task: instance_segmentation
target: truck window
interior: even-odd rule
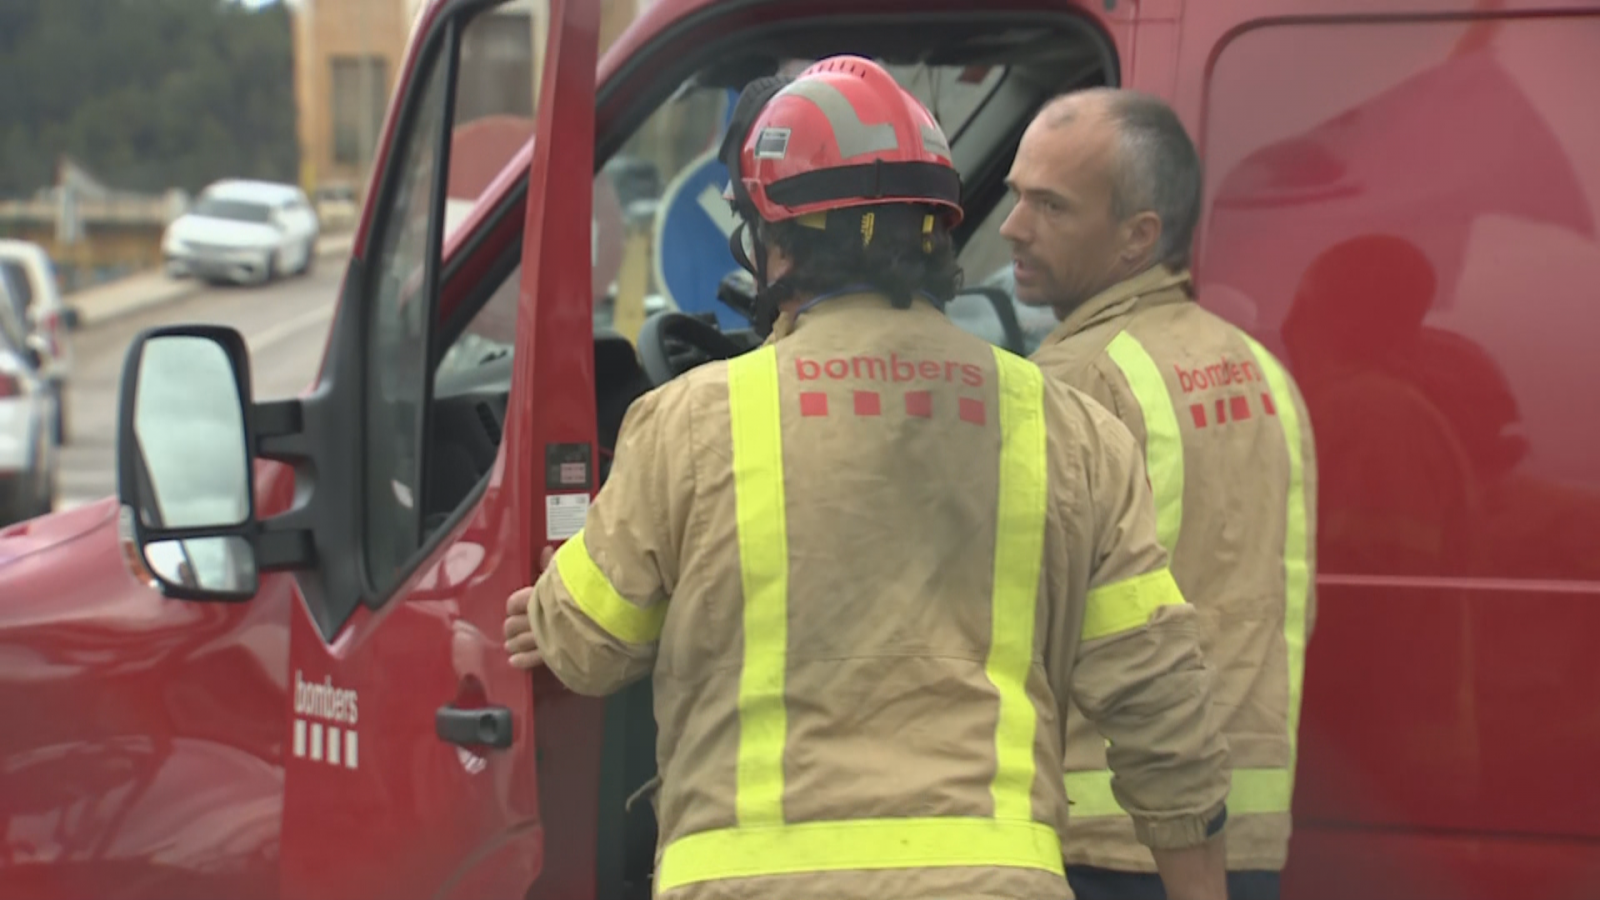
[[[468,437],[483,437],[468,455],[458,452],[462,443],[434,439],[462,425],[447,404],[443,421],[435,422],[434,388],[441,396],[486,390],[499,397],[501,412],[509,384],[509,367],[480,369],[503,341],[506,359],[514,330],[516,271],[500,284],[465,332],[446,347],[435,347],[437,294],[426,286],[427,266],[439,263],[442,245],[487,186],[533,133],[536,113],[532,42],[542,32],[547,4],[520,2],[480,14],[461,28],[456,82],[447,107],[447,51],[433,57],[415,113],[393,148],[394,194],[377,213],[375,242],[369,263],[372,274],[364,321],[367,382],[365,410],[366,483],[364,487],[365,559],[371,589],[383,594],[479,479],[477,464],[486,448],[491,462],[500,438],[498,427]],[[442,173],[436,163],[448,140],[449,166]],[[438,243],[430,233],[430,224],[438,224]],[[436,189],[443,188],[444,202],[435,202]],[[451,376],[468,373],[467,384]]]
[[[726,242],[736,222],[720,194],[727,180],[726,168],[715,158],[739,91],[695,84],[657,109],[630,137],[596,177],[596,271],[595,328],[613,331],[633,340],[644,317],[663,308],[715,315],[724,329],[744,327],[748,324],[716,300],[717,283],[737,268]],[[910,64],[891,64],[879,59],[902,86],[928,106],[954,143],[969,120],[1005,79],[1007,67]],[[808,58],[788,58],[780,63],[780,71],[793,77],[815,60]]]

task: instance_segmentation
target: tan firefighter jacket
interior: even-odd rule
[[[1127,424],[1144,450],[1157,509],[1159,539],[1172,558],[1172,570],[1185,598],[1201,612],[1207,661],[1217,674],[1217,703],[1224,718],[1233,767],[1226,837],[1230,869],[1280,870],[1286,860],[1305,644],[1313,625],[1316,471],[1311,425],[1299,390],[1283,366],[1252,338],[1191,300],[1189,274],[1159,266],[1101,293],[1070,314],[1032,356],[1045,372],[1093,396]],[[1073,710],[1069,715],[1065,769],[1073,820],[1066,845],[1066,862],[1121,870],[1154,871],[1153,860],[1109,790],[1104,736]]]
[[[1062,704],[1068,694],[1116,740],[1117,795],[1135,812],[1140,840],[1161,848],[1198,845],[1229,789],[1225,752],[1198,643],[1198,623],[1168,574],[1140,456],[1128,430],[1081,394],[1046,380],[1036,366],[961,331],[930,304],[894,311],[883,296],[860,294],[830,298],[804,313],[780,339],[727,363],[709,363],[638,399],[627,414],[610,478],[590,509],[584,530],[561,547],[528,607],[534,635],[551,670],[575,692],[602,696],[653,673],[660,779],[656,894],[676,898],[1066,898],[1060,843],[1067,811],[1061,776]]]

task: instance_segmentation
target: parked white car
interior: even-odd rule
[[[0,279],[7,279],[15,322],[14,328],[21,334],[13,336],[20,347],[33,349],[39,358],[38,373],[53,396],[58,412],[53,438],[58,445],[66,442],[66,387],[71,375],[73,360],[72,349],[67,333],[77,328],[77,311],[63,302],[53,264],[44,248],[38,244],[19,240],[0,239]]]
[[[166,272],[173,277],[196,276],[210,281],[261,284],[285,275],[306,273],[313,267],[320,228],[318,217],[305,193],[296,185],[254,180],[226,180],[213,183],[202,191],[189,209],[169,225],[162,244]]]
[[[19,339],[21,329],[13,312],[15,308],[11,277],[0,274],[0,527],[49,513],[54,506],[58,473],[58,449],[51,435],[60,410],[39,371],[39,354]]]

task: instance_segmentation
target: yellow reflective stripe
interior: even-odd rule
[[[1043,410],[1043,375],[1035,364],[994,347],[998,371],[1000,449],[999,482],[991,604],[992,626],[986,674],[998,693],[999,705],[995,742],[996,771],[991,788],[996,819],[1032,820],[1032,788],[1036,773],[1034,747],[1037,725],[1036,711],[1026,687],[1034,656],[1035,619],[1043,555],[1047,494],[1047,449]]]
[[[688,884],[719,879],[829,871],[967,866],[1012,866],[1063,874],[1060,839],[1052,826],[1043,823],[975,818],[942,817],[938,818],[899,818],[807,823],[763,828],[738,828],[696,833],[677,840],[665,849],[657,873],[657,893],[664,893]]]
[[[1183,445],[1175,407],[1165,379],[1155,362],[1140,342],[1124,330],[1116,335],[1107,348],[1108,355],[1121,371],[1140,406],[1146,434],[1145,458],[1156,508],[1158,540],[1170,556],[1175,552],[1182,521],[1185,475]]]
[[[768,346],[736,358],[729,365],[729,399],[737,530],[743,593],[743,656],[737,704],[740,728],[737,758],[736,815],[739,826],[778,825],[783,821],[783,760],[787,726],[784,693],[786,675],[788,559],[779,387],[775,347]]]
[[[1232,770],[1232,787],[1227,799],[1228,813],[1236,815],[1283,812],[1288,810],[1291,797],[1292,781],[1289,771],[1279,768],[1246,768]],[[1065,779],[1066,792],[1071,803],[1071,818],[1091,818],[1121,816],[1124,812],[1111,790],[1111,772],[1103,769],[1067,772]]]
[[[1144,626],[1159,607],[1185,603],[1185,601],[1168,568],[1162,568],[1093,589],[1088,594],[1080,641],[1088,641],[1113,635]]]
[[[1289,686],[1287,735],[1291,752],[1286,772],[1291,774],[1282,809],[1289,810],[1297,755],[1298,726],[1303,690],[1307,607],[1310,584],[1308,535],[1309,525],[1306,502],[1303,445],[1304,433],[1287,374],[1274,356],[1254,339],[1245,335],[1276,401],[1274,406],[1283,431],[1289,464],[1284,555],[1286,602],[1284,633],[1287,652],[1287,673]]]
[[[554,561],[563,584],[579,608],[605,632],[621,641],[637,644],[652,643],[660,637],[667,606],[661,602],[643,608],[630,602],[618,592],[600,570],[587,550],[583,529],[558,548]]]

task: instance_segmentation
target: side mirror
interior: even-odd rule
[[[127,354],[121,384],[117,438],[117,470],[124,554],[132,571],[166,596],[177,599],[244,601],[256,595],[259,581],[256,553],[255,501],[252,480],[254,456],[247,414],[251,408],[248,351],[244,338],[234,329],[216,326],[178,326],[152,329],[136,337]]]
[[[1028,352],[1028,342],[1009,294],[1000,288],[986,286],[965,287],[946,304],[946,313],[958,326],[1015,354],[1025,356]]]
[[[61,309],[58,320],[62,328],[69,332],[78,330],[81,325],[81,312],[77,306],[66,306]]]

